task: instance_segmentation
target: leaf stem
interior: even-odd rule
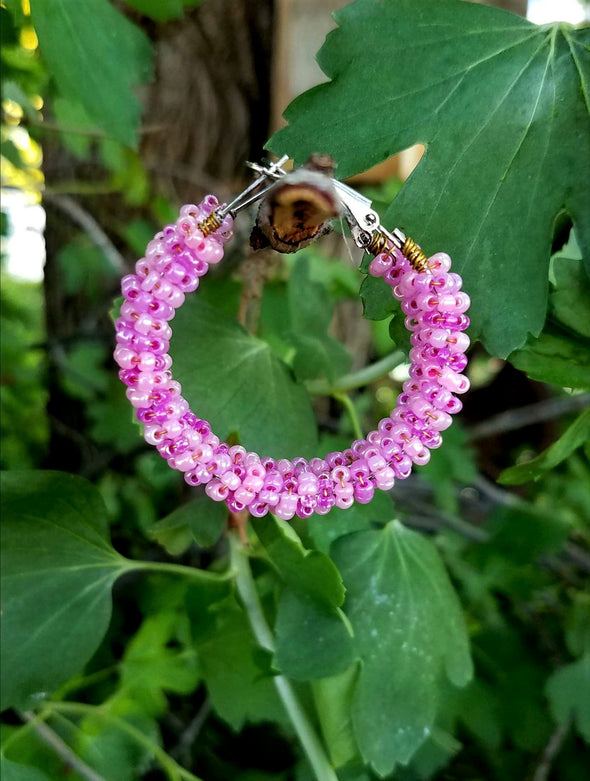
[[[140,560],[136,561],[130,560],[125,560],[125,568],[128,570],[144,570],[163,573],[179,575],[186,578],[195,579],[201,582],[221,583],[232,579],[235,573],[229,570],[221,574],[216,574],[200,569],[183,565],[165,562],[149,561]]]
[[[203,781],[181,766],[160,747],[142,732],[127,721],[105,710],[101,707],[82,703],[64,702],[48,702],[45,706],[46,710],[64,714],[81,715],[89,715],[103,717],[118,727],[121,731],[125,732],[134,740],[153,754],[170,781]]]
[[[332,392],[332,397],[340,402],[345,408],[350,419],[354,434],[356,439],[363,439],[363,433],[362,429],[355,405],[350,397],[347,393],[339,392]]]
[[[325,751],[317,735],[290,682],[285,676],[278,675],[273,678],[276,689],[300,741],[318,781],[337,781],[337,777],[329,761]],[[230,559],[236,574],[236,586],[254,635],[260,646],[272,653],[275,648],[274,637],[265,617],[248,560],[248,554],[236,533],[229,533]]]
[[[347,392],[370,384],[386,375],[404,361],[406,357],[403,351],[397,350],[376,362],[356,371],[338,378],[331,384],[324,380],[316,380],[306,383],[306,388],[311,395],[332,395],[336,392]]]

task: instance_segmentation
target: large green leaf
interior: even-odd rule
[[[131,88],[149,81],[152,69],[150,44],[143,32],[129,21],[107,0],[54,0],[50,3],[45,0],[31,0],[32,19],[38,38],[42,54],[63,96],[69,100],[80,103],[88,115],[109,134],[130,146],[136,146],[141,107]]]
[[[426,538],[393,521],[381,530],[354,533],[335,542],[332,547],[335,561],[342,573],[347,591],[345,610],[353,626],[355,647],[362,664],[353,702],[352,718],[361,756],[381,774],[390,773],[398,762],[406,764],[432,731],[443,672],[456,685],[464,685],[473,675],[465,626],[460,606],[436,549]]]
[[[293,527],[289,524],[271,515],[260,518],[252,518],[252,525],[272,564],[286,585],[300,595],[308,595],[319,604],[329,608],[339,607],[344,602],[344,589],[341,576],[330,558],[319,550],[306,550]]]
[[[95,651],[108,627],[111,611],[111,587],[117,576],[126,569],[126,561],[115,552],[108,541],[106,508],[98,490],[81,478],[57,472],[9,472],[2,474],[2,608],[3,622],[2,709],[14,705],[24,707],[32,696],[42,696],[52,691],[81,669]]]
[[[302,94],[286,111],[289,124],[268,142],[272,151],[291,154],[300,163],[312,152],[327,152],[335,158],[341,178],[359,172],[418,142],[426,144],[426,153],[385,216],[387,226],[400,225],[430,253],[443,249],[451,254],[474,304],[469,315],[491,354],[506,355],[523,344],[529,332],[539,335],[547,308],[548,270],[554,221],[558,213],[567,212],[573,220],[587,263],[590,259],[590,182],[589,51],[590,29],[576,29],[564,24],[540,27],[510,13],[483,5],[452,0],[360,0],[335,14],[339,27],[329,35],[317,58],[330,81]]]
[[[351,632],[342,612],[337,608],[319,604],[310,594],[298,593],[289,588],[285,588],[278,603],[275,630],[276,636],[275,665],[286,677],[298,680],[312,680],[334,675],[346,669],[353,662],[353,652]]]
[[[238,323],[195,296],[184,305],[174,320],[175,332],[171,347],[175,368],[175,376],[179,379],[195,413],[210,421],[216,434],[224,439],[236,431],[244,447],[277,457],[310,456],[317,444],[317,428],[309,397],[304,388],[294,382],[287,367],[277,359],[267,344],[248,335]]]

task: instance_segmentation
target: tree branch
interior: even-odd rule
[[[568,413],[580,410],[590,406],[590,393],[584,393],[579,395],[549,399],[533,404],[503,412],[469,428],[467,434],[468,440],[472,442],[519,429],[531,425],[560,417]]]
[[[552,764],[560,750],[570,728],[570,722],[568,720],[563,724],[559,725],[551,736],[544,750],[539,763],[536,768],[533,776],[532,781],[547,781],[550,773]]]
[[[123,276],[128,270],[124,259],[99,224],[91,214],[81,207],[79,203],[68,195],[45,192],[44,200],[58,208],[64,213],[86,233],[94,244],[106,257],[115,271]]]

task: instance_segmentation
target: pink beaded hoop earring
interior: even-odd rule
[[[354,502],[369,503],[376,488],[385,491],[393,487],[395,480],[409,477],[413,464],[427,464],[431,450],[442,444],[441,432],[451,425],[451,416],[462,408],[455,394],[465,393],[470,383],[463,373],[466,359],[469,297],[461,291],[462,278],[450,272],[451,258],[442,252],[427,258],[417,244],[397,229],[390,233],[382,227],[370,201],[337,180],[332,181],[356,244],[375,256],[369,266],[369,274],[383,278],[401,304],[412,339],[410,378],[404,384],[395,409],[364,439],[354,441],[346,451],[329,453],[323,458],[272,459],[223,442],[212,432],[210,424],[192,412],[171,372],[172,360],[168,352],[171,329],[169,323],[188,292],[194,292],[211,265],[223,259],[225,243],[231,238],[234,214],[266,194],[274,182],[287,174],[281,167],[287,157],[268,167],[254,166],[260,176],[228,206],[221,206],[211,194],[198,205],[183,205],[178,220],[155,235],[132,273],[122,279],[123,304],[116,325],[117,346],[114,355],[127,396],[144,428],[144,437],[174,469],[183,472],[185,481],[192,486],[204,484],[207,495],[215,501],[224,501],[233,513],[247,509],[256,518],[271,512],[283,520],[328,513],[332,507],[349,508]]]

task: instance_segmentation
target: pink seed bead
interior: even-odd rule
[[[223,501],[228,497],[229,491],[228,487],[219,480],[215,478],[206,484],[205,491],[208,496],[215,501]]]
[[[383,277],[391,268],[393,264],[393,258],[384,254],[378,254],[369,265],[369,273],[375,277]]]
[[[374,478],[376,486],[381,490],[385,491],[389,490],[394,486],[395,478],[395,473],[391,467],[386,466],[374,472]]]
[[[449,367],[444,367],[441,372],[439,381],[442,386],[454,393],[465,393],[469,388],[470,384],[468,379],[466,376],[453,372]]]
[[[433,272],[448,272],[451,266],[451,259],[449,255],[442,252],[440,252],[435,254],[428,259],[428,268]]]
[[[283,520],[288,520],[292,519],[296,512],[298,500],[298,496],[296,495],[283,494],[273,513]]]
[[[229,470],[220,475],[220,480],[227,486],[229,490],[234,491],[238,489],[241,484],[241,480],[239,476],[232,471]]]

